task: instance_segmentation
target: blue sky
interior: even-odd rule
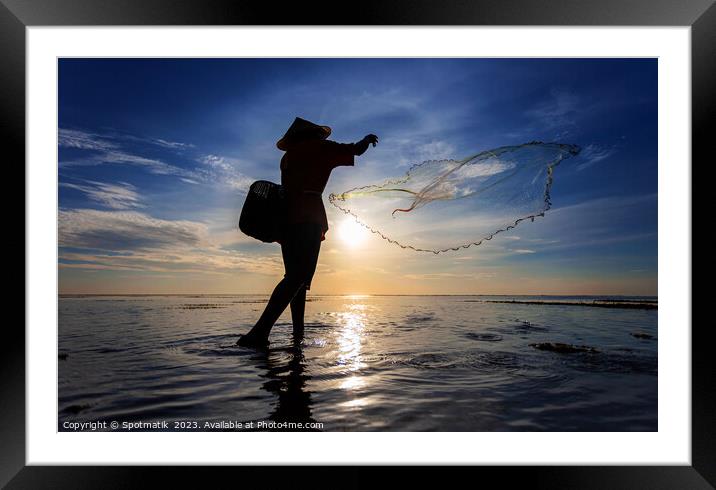
[[[59,61],[59,161],[60,291],[66,293],[268,292],[282,273],[278,245],[258,243],[236,231],[237,216],[248,184],[260,178],[278,181],[280,152],[274,145],[296,115],[333,127],[332,140],[354,142],[370,132],[380,136],[380,145],[357,159],[356,168],[335,170],[325,194],[401,174],[409,164],[435,158],[461,158],[486,149],[538,140],[581,145],[582,154],[558,167],[552,192],[553,209],[542,219],[525,225],[488,244],[457,253],[436,256],[404,251],[370,235],[358,247],[340,238],[341,215],[326,204],[331,228],[323,247],[313,292],[364,293],[657,294],[657,60],[651,59],[64,59]]]

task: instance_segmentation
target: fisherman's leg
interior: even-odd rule
[[[253,343],[267,343],[270,332],[275,323],[300,289],[302,289],[302,282],[297,278],[288,276],[281,280],[275,288],[264,311],[259,319],[251,330],[245,337],[247,337],[244,342]]]
[[[294,336],[303,335],[304,327],[304,319],[306,295],[306,288],[304,284],[298,291],[290,303]]]
[[[269,335],[273,326],[288,305],[292,303],[292,320],[294,320],[294,331],[303,332],[303,316],[305,308],[305,297],[306,285],[309,285],[316,267],[320,245],[321,226],[312,224],[302,224],[287,228],[286,236],[282,243],[281,249],[286,273],[283,280],[276,286],[263,313],[251,331],[239,339],[238,345],[246,345],[267,344]],[[293,300],[298,295],[295,308],[302,308],[294,313]],[[300,317],[300,326],[297,321]]]
[[[304,281],[304,286],[298,292],[291,302],[291,308],[294,338],[298,338],[303,336],[305,311],[306,293],[310,288],[311,282],[316,268],[320,247],[322,230],[320,225],[308,224],[301,229],[301,246],[300,261],[296,262],[295,267],[299,272]]]
[[[298,247],[300,243],[300,238],[296,233],[295,227],[288,227],[281,243],[281,247],[285,270],[285,276],[276,286],[261,316],[252,329],[237,342],[240,345],[247,345],[267,344],[271,329],[296,294],[303,285],[303,281],[296,268]]]

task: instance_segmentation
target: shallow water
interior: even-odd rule
[[[312,296],[307,304],[305,338],[294,343],[288,314],[283,315],[271,334],[271,349],[264,353],[234,346],[239,334],[247,331],[261,312],[266,296],[184,296],[61,297],[59,301],[59,430],[68,430],[68,422],[168,422],[169,429],[206,430],[204,422],[318,422],[327,431],[657,431],[657,311],[558,305],[489,303],[501,297],[459,296]],[[545,342],[590,346],[598,352],[555,352],[530,346]],[[643,333],[653,338],[636,338],[631,333]],[[593,298],[558,298],[578,301]]]

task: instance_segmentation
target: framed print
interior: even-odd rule
[[[278,9],[238,2],[59,2],[2,0],[3,104],[9,146],[25,164],[26,328],[10,327],[15,347],[3,360],[3,483],[12,488],[59,485],[85,478],[102,487],[140,479],[135,469],[96,467],[119,465],[249,466],[254,465],[351,465],[354,478],[370,478],[370,465],[456,465],[509,482],[524,479],[553,489],[555,476],[566,487],[710,488],[714,481],[712,363],[704,328],[691,321],[691,160],[706,158],[706,124],[713,109],[715,8],[711,2],[603,4],[585,2],[547,7],[525,0],[505,4],[408,2],[366,3],[347,19],[328,7]]]

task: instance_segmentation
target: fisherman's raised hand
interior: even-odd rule
[[[372,144],[373,147],[375,147],[378,142],[378,138],[376,135],[372,134],[369,134],[364,137],[364,142],[365,140],[368,144]]]
[[[377,135],[371,134],[367,134],[363,139],[358,142],[354,144],[354,154],[358,156],[362,155],[368,148],[371,143],[375,147],[378,141]]]

